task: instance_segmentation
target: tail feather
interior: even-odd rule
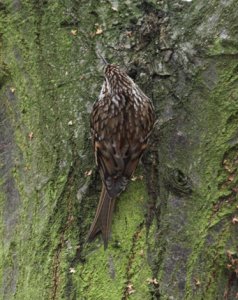
[[[111,229],[112,219],[113,212],[115,204],[115,198],[111,198],[108,193],[106,189],[104,184],[103,183],[102,191],[100,197],[94,220],[91,226],[87,237],[87,241],[91,241],[101,232],[104,243],[104,248],[106,249],[108,245],[108,241]]]

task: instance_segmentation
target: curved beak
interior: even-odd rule
[[[102,60],[105,65],[108,65],[108,63],[104,57],[98,52],[97,53],[98,57]]]

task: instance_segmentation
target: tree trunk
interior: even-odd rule
[[[89,1],[5,0],[0,3],[1,44],[0,69],[0,178],[1,232],[1,299],[145,299],[238,299],[238,208],[237,204],[238,132],[238,2],[234,0],[191,1],[187,0],[135,1]],[[102,64],[95,54],[98,50],[108,61],[124,68],[152,100],[156,108],[158,121],[151,140],[151,145],[127,189],[117,200],[109,246],[105,252],[100,237],[86,246],[84,242],[94,215],[101,188],[100,178],[96,169],[90,138],[89,115],[93,102],[97,99],[103,79]]]

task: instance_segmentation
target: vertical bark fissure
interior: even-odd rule
[[[126,270],[124,271],[126,271],[125,275],[126,275],[125,285],[123,293],[122,300],[127,300],[130,294],[133,293],[133,285],[131,281],[133,277],[133,273],[131,273],[131,268],[132,268],[136,253],[135,249],[137,242],[140,237],[140,234],[143,228],[144,224],[144,222],[141,222],[138,226],[132,238],[132,242],[127,263]]]

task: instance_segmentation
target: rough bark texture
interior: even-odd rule
[[[162,1],[87,1],[7,0],[0,2],[0,160],[0,200],[2,220],[0,230],[2,240],[0,274],[2,281],[0,289],[1,299],[164,299],[235,299],[238,293],[237,264],[238,246],[237,172],[238,164],[238,0]],[[102,81],[101,65],[95,54],[97,49],[111,62],[126,68],[128,72],[154,102],[158,115],[158,123],[151,141],[151,146],[133,180],[117,202],[109,248],[106,252],[100,239],[85,247],[84,239],[92,221],[100,191],[100,179],[95,167],[89,132],[89,112],[99,92]]]

